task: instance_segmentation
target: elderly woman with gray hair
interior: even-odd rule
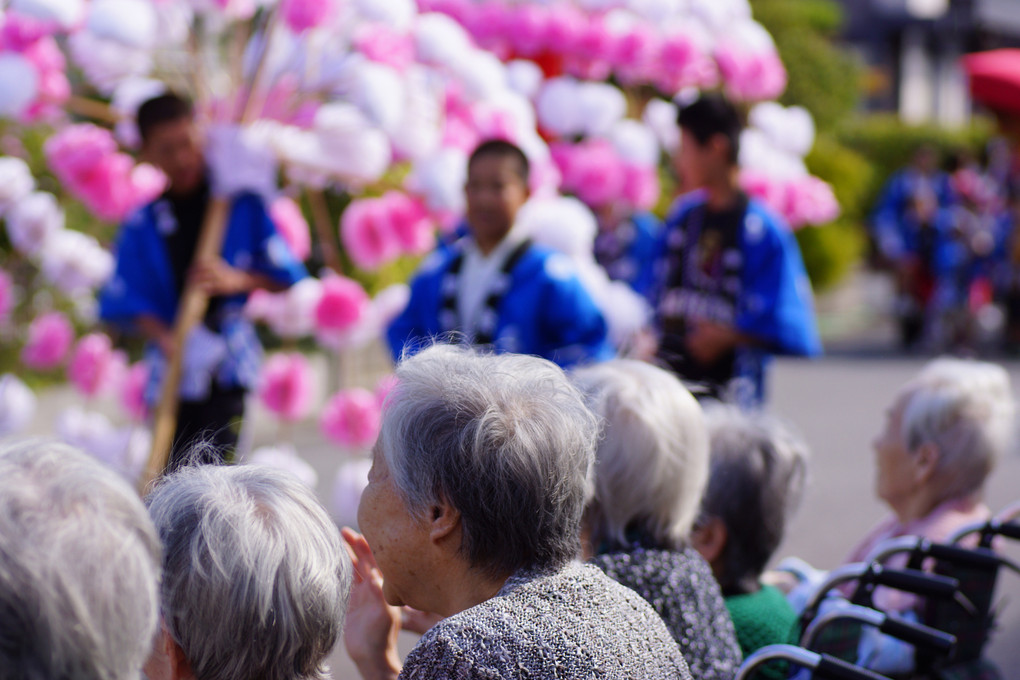
[[[437,345],[399,363],[396,383],[385,404],[381,434],[373,452],[373,466],[358,514],[364,537],[346,530],[357,574],[345,637],[348,651],[365,678],[448,678],[691,678],[683,657],[659,616],[639,595],[607,578],[599,569],[573,561],[579,550],[579,532],[599,423],[561,369],[543,359],[513,355],[483,356],[469,349]],[[400,604],[446,616],[424,634],[401,668],[394,644],[400,625]]]
[[[604,571],[608,576],[640,594],[662,617],[689,665],[693,676],[703,680],[731,680],[743,659],[720,589],[707,563],[687,542],[708,475],[708,436],[700,405],[675,376],[647,363],[620,359],[575,370],[573,378],[603,421],[602,436],[597,448],[594,496],[588,504],[584,525],[590,562]]]
[[[983,500],[985,481],[1005,451],[1015,444],[1014,416],[1015,404],[1008,374],[1001,366],[981,361],[944,358],[929,363],[918,376],[903,387],[887,411],[884,429],[873,442],[876,459],[876,495],[890,507],[891,515],[875,527],[851,553],[848,562],[861,561],[883,540],[905,535],[919,535],[937,542],[944,541],[958,529],[968,524],[986,519],[991,515]],[[878,588],[875,604],[886,611],[905,611],[915,607],[916,599],[910,595]]]
[[[706,407],[711,452],[709,481],[701,503],[701,512],[692,533],[692,542],[709,563],[722,588],[742,652],[745,656],[769,644],[796,643],[796,615],[781,591],[760,581],[766,565],[782,541],[787,521],[799,503],[806,476],[808,452],[806,444],[781,422],[760,412],[749,413],[732,406],[715,403]],[[758,672],[767,679],[786,677],[780,669],[769,667]]]
[[[149,650],[158,619],[157,587],[160,563],[160,546],[153,525],[135,491],[123,478],[90,457],[65,445],[37,440],[7,443],[0,448],[0,679],[137,680]]]
[[[147,498],[148,507],[164,546],[164,570],[161,593],[163,618],[154,651],[144,669],[149,680],[319,680],[328,677],[323,664],[341,634],[353,573],[339,531],[310,489],[285,472],[257,466],[200,466],[184,468],[162,480]]]

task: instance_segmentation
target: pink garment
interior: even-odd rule
[[[905,523],[901,522],[893,515],[879,523],[850,554],[847,563],[864,561],[877,545],[888,539],[911,535],[921,536],[936,542],[944,542],[956,531],[967,525],[988,520],[992,516],[986,504],[969,499],[952,499],[942,503],[923,518]],[[886,612],[905,612],[916,608],[920,598],[911,594],[886,588],[879,588],[875,590],[874,601],[876,608]],[[897,555],[887,561],[886,566],[897,568],[906,567],[907,555]]]

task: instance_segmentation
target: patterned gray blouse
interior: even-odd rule
[[[412,679],[438,678],[475,679],[519,678],[568,680],[584,678],[662,680],[671,679],[692,680],[679,649],[660,618],[640,596],[612,581],[594,566],[572,563],[557,572],[538,573],[523,571],[512,576],[494,598],[441,621],[425,634],[407,658],[400,677]]]
[[[592,559],[592,563],[602,569],[609,577],[635,591],[654,607],[679,645],[693,676],[699,680],[732,680],[742,660],[742,656],[733,625],[719,586],[706,562],[693,548],[687,547],[679,551],[649,550],[634,546],[624,550],[604,553]]]

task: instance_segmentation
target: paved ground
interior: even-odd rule
[[[824,326],[830,338],[828,358],[811,362],[779,360],[774,367],[771,388],[774,411],[798,427],[814,451],[806,497],[777,556],[798,555],[819,566],[830,567],[838,565],[848,551],[885,512],[872,493],[874,465],[870,442],[882,427],[883,413],[896,389],[922,366],[925,359],[890,354],[891,331],[875,313],[886,293],[880,280],[868,279],[859,285],[823,302]],[[1020,664],[1020,577],[1006,574],[1000,589],[1005,602],[998,634],[992,646],[992,655],[1007,672]],[[319,471],[319,492],[328,504],[337,467],[350,455],[324,443],[312,423],[297,427],[289,434],[304,456]],[[992,474],[987,499],[994,510],[1020,498],[1020,452],[1015,452]],[[386,363],[382,357],[372,354],[344,367],[349,375],[369,384]],[[42,432],[60,404],[74,401],[67,393],[51,394],[35,428]],[[253,438],[256,445],[271,442],[277,432],[269,419],[256,414]],[[331,660],[336,679],[358,677],[341,648]],[[1020,363],[1007,363],[1016,388],[1020,391]],[[410,635],[403,640],[405,652],[415,642]],[[1009,547],[1014,559],[1020,559],[1020,549]]]

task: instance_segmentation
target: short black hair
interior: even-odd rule
[[[515,162],[518,174],[525,185],[528,185],[530,173],[530,165],[526,155],[519,147],[505,140],[499,139],[492,139],[483,142],[476,147],[469,157],[468,164],[469,169],[479,158],[488,157],[510,158]]]
[[[722,135],[730,142],[730,162],[736,164],[739,156],[740,134],[744,126],[740,114],[735,106],[721,93],[705,93],[693,102],[683,107],[678,111],[677,122],[680,128],[689,132],[700,145],[706,145],[714,135]]]
[[[139,107],[136,118],[139,132],[143,142],[147,140],[155,127],[168,122],[175,122],[182,119],[193,119],[193,107],[191,102],[171,92],[157,96],[146,101]]]

